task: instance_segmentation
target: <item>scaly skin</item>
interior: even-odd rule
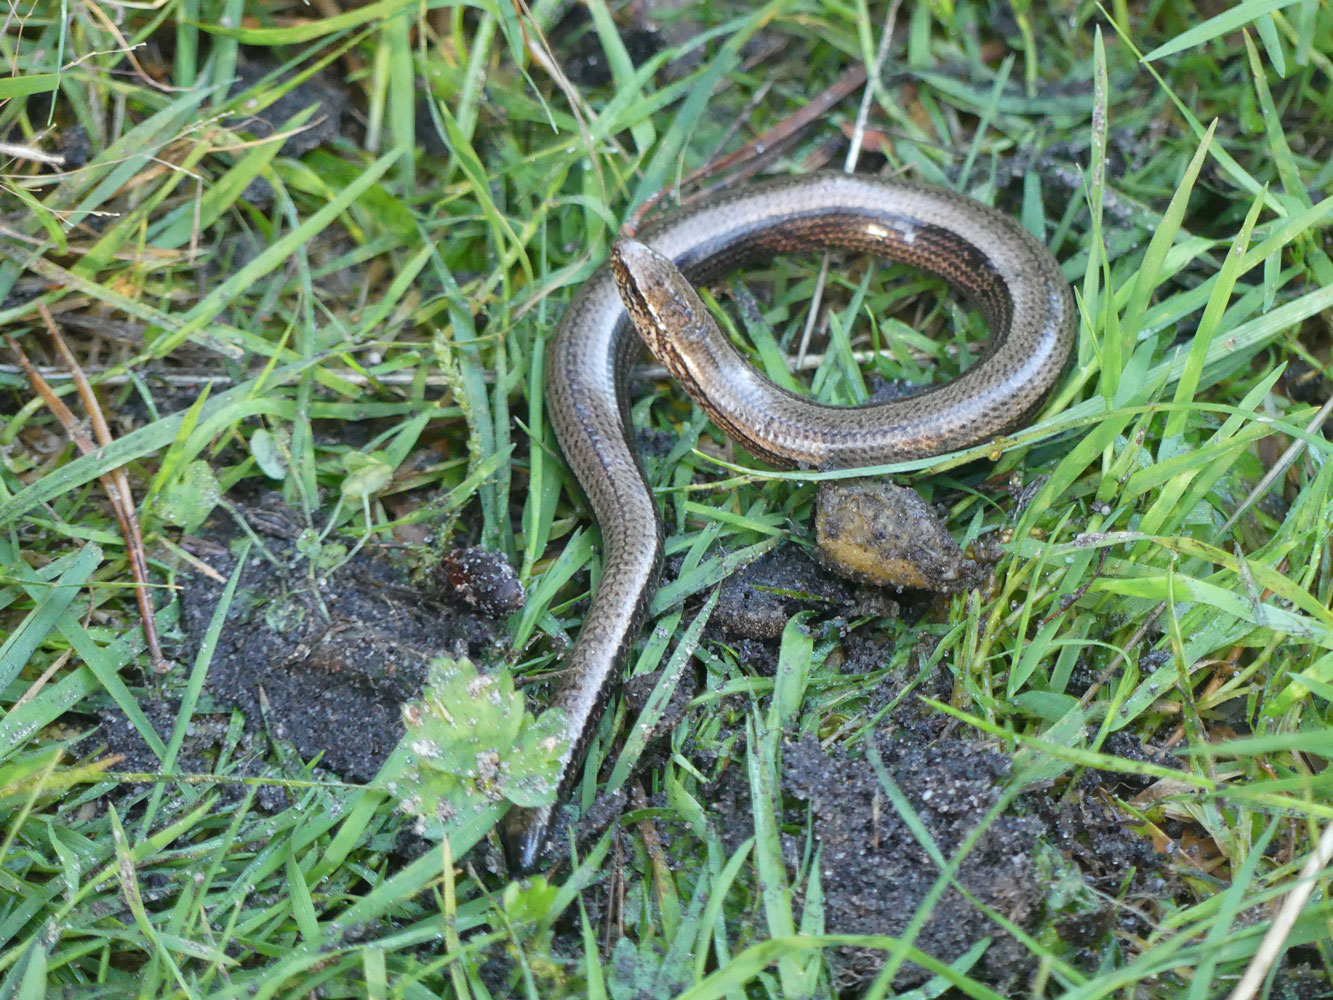
[[[561,761],[560,796],[568,791],[651,599],[661,562],[662,536],[658,512],[642,470],[629,420],[628,373],[637,345],[622,297],[644,341],[722,428],[759,457],[778,464],[825,469],[874,465],[935,455],[975,445],[1024,422],[1050,393],[1068,360],[1074,334],[1074,303],[1057,264],[1045,247],[1011,218],[950,190],[834,172],[753,184],[690,205],[613,248],[611,265],[596,272],[570,305],[549,348],[545,387],[547,409],[567,461],[587,496],[603,535],[603,573],[580,633],[565,661],[568,677],[553,699],[568,715],[570,746]],[[763,378],[726,343],[689,283],[705,283],[745,263],[784,252],[845,249],[902,261],[942,278],[980,307],[994,335],[984,357],[957,378],[904,400],[853,407],[829,407],[792,394]],[[554,807],[510,810],[503,835],[511,869],[528,872],[537,864],[554,815]]]

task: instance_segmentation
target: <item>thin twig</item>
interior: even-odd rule
[[[1267,976],[1269,970],[1280,954],[1295,923],[1314,888],[1317,876],[1333,859],[1333,821],[1324,828],[1316,849],[1302,869],[1298,883],[1287,895],[1277,915],[1237,986],[1230,995],[1229,1000],[1253,1000]]]
[[[1237,986],[1230,996],[1230,1000],[1251,1000],[1257,994],[1273,964],[1281,953],[1295,923],[1313,890],[1317,875],[1333,861],[1333,821],[1324,828],[1316,848],[1302,870],[1299,882],[1287,895],[1277,915]],[[1222,527],[1223,532],[1230,528],[1241,514],[1252,505],[1295,460],[1306,445],[1305,438],[1300,438],[1292,442]],[[1307,426],[1307,434],[1317,433],[1333,411],[1333,397],[1329,397]]]
[[[844,166],[844,172],[853,173],[860,155],[874,90],[874,82],[880,78],[887,59],[898,12],[901,5],[901,0],[893,0],[886,17],[884,29],[881,36],[872,73],[867,74],[866,83]],[[830,265],[830,256],[827,252],[822,255],[820,270],[809,303],[806,321],[796,354],[799,368],[808,350],[819,314]]]
[[[7,712],[13,712],[37,696],[49,681],[66,664],[73,653],[73,649],[67,649],[56,658],[14,703]]]
[[[116,25],[95,2],[83,5],[119,43],[121,47],[118,51],[125,55],[135,74],[148,87],[161,93],[183,93],[191,88],[169,86],[153,78],[142,66],[134,53],[134,49],[147,44],[142,42],[132,46]]]
[[[96,441],[90,438],[70,409],[30,362],[25,353],[13,337],[7,339],[33,385],[81,452],[88,454],[111,444],[113,440],[93,390],[55,324],[45,304],[39,303],[38,308],[60,355],[68,367],[90,419]],[[123,467],[116,467],[99,477],[119,521],[132,574],[136,584],[136,597],[143,622],[144,636],[154,671],[161,673],[169,669],[161,650],[157,634],[145,553],[128,477]]]
[[[863,94],[843,171],[850,173],[854,171],[864,140],[865,131],[871,105],[875,81],[880,80],[886,63],[898,12],[901,5],[901,0],[893,0],[887,15],[876,56],[873,74],[868,75],[867,86]]]
[[[730,144],[743,125],[750,120],[755,111],[761,106],[774,85],[774,81],[770,79],[763,82],[748,99],[738,113],[734,115],[731,122],[704,160],[705,165],[717,165],[735,154],[722,154],[722,150]],[[698,171],[694,171],[686,177],[688,181]]]
[[[610,200],[603,172],[598,166],[597,145],[587,124],[598,117],[582,94],[563,71],[539,23],[533,15],[526,0],[511,0],[526,49],[535,62],[541,67],[564,96],[583,143],[588,152],[593,175],[599,187],[604,204]],[[622,151],[615,137],[608,136],[600,140],[618,151]]]
[[[1218,536],[1230,529],[1238,518],[1266,493],[1276,479],[1281,476],[1307,446],[1307,442],[1303,436],[1295,440],[1283,453],[1245,499],[1228,518],[1219,531]],[[1333,397],[1330,397],[1305,427],[1306,436],[1318,433],[1333,412]]]
[[[63,166],[66,158],[60,154],[53,154],[28,146],[6,142],[0,142],[0,156],[7,156],[52,166]]]
[[[685,204],[704,197],[751,175],[767,163],[774,153],[783,149],[798,135],[821,118],[832,108],[865,82],[866,72],[864,65],[856,64],[826,89],[781,121],[727,156],[707,163],[688,174],[673,187],[664,188],[645,201],[625,223],[632,231],[641,225],[644,218],[671,190],[686,189],[706,179],[735,170],[723,180],[695,193],[685,200]]]
[[[153,670],[159,674],[168,672],[170,667],[162,652],[156,628],[155,614],[145,548],[128,475],[123,466],[117,466],[101,479],[117,515],[125,542],[131,573],[136,585],[135,595],[142,621],[145,641]],[[91,387],[79,372],[75,381],[101,447],[108,447],[113,441]],[[63,340],[56,335],[60,352],[67,357],[72,365],[77,365]]]
[[[1307,445],[1303,436],[1292,442],[1265,475],[1233,512],[1214,536],[1215,542],[1233,526],[1237,519],[1268,491],[1274,481],[1284,473]],[[1080,699],[1080,707],[1086,707],[1101,687],[1127,659],[1128,650],[1136,647],[1160,618],[1167,608],[1167,601],[1162,601],[1155,608],[1125,646],[1121,648]],[[1306,426],[1306,435],[1317,433],[1333,412],[1333,397],[1329,398]]]

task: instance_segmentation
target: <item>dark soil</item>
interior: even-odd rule
[[[709,624],[726,636],[756,639],[774,639],[781,636],[788,620],[799,611],[814,611],[821,615],[892,616],[898,613],[898,604],[882,590],[854,584],[819,566],[798,546],[789,543],[773,550],[723,581],[718,603]]]
[[[820,860],[827,929],[830,933],[884,934],[901,937],[939,875],[939,867],[890,803],[864,754],[851,755],[842,749],[827,757],[812,738],[788,746],[784,753],[784,781],[794,799],[808,801]],[[884,738],[877,747],[887,770],[943,857],[950,859],[998,799],[1009,765],[1007,757],[955,737],[924,744],[913,735]],[[975,899],[1025,930],[1032,930],[1042,912],[1043,887],[1038,884],[1033,856],[1043,825],[1033,817],[1003,814],[989,825],[958,870],[958,881]],[[916,947],[945,962],[954,961],[985,935],[994,941],[971,972],[1004,989],[1025,979],[1036,958],[956,889],[948,888],[939,899],[916,940]],[[840,988],[852,987],[872,979],[884,963],[883,951],[845,948],[836,952],[835,973]],[[916,964],[905,963],[895,978],[894,987],[902,990],[926,981],[932,975]],[[786,845],[796,861],[804,837],[792,836]]]
[[[486,660],[502,630],[492,619],[443,601],[409,580],[408,567],[386,549],[369,544],[343,565],[317,571],[297,547],[309,549],[310,529],[299,514],[274,494],[235,508],[264,547],[253,545],[209,666],[205,700],[183,753],[181,767],[208,773],[207,760],[227,717],[208,713],[237,708],[244,714],[248,738],[261,735],[288,743],[305,762],[318,758],[323,769],[351,782],[370,782],[403,734],[400,704],[418,695],[430,660],[446,654]],[[201,573],[183,574],[181,661],[191,662],[201,646],[225,585]],[[235,571],[233,543],[245,536],[234,517],[220,508],[188,547],[225,579]],[[106,743],[108,751],[128,755],[123,767],[156,769],[156,759],[117,711],[108,711],[96,739]],[[174,724],[176,705],[167,697],[144,704],[164,740]]]
[[[240,708],[253,723],[259,720],[262,700],[272,736],[290,741],[305,760],[323,753],[322,765],[350,781],[369,782],[403,734],[399,705],[420,693],[427,663],[441,655],[480,657],[499,635],[496,625],[489,619],[432,600],[407,583],[406,571],[384,552],[368,547],[333,573],[315,572],[295,547],[306,525],[275,496],[241,511],[277,560],[273,563],[252,550],[209,671],[208,686],[219,701]],[[190,646],[196,649],[214,612],[223,586],[200,576],[182,597],[183,621]],[[210,520],[208,535],[227,542],[239,531],[231,517],[221,513]],[[227,576],[235,561],[229,556],[214,567]]]
[[[1183,889],[1162,855],[1100,796],[1084,794],[1085,787],[1116,787],[1118,776],[1093,771],[1080,778],[1078,793],[1067,796],[1068,782],[1023,791],[987,826],[958,869],[957,880],[972,900],[953,886],[943,891],[913,942],[916,949],[949,963],[987,936],[991,944],[968,972],[1006,995],[1022,988],[1036,967],[1033,954],[980,907],[1053,946],[1067,960],[1092,972],[1114,932],[1145,936],[1161,901],[1176,898]],[[824,752],[812,737],[786,744],[783,751],[784,845],[789,876],[800,885],[809,847],[818,850],[826,933],[902,935],[933,887],[941,869],[884,790],[864,744]],[[1010,758],[995,747],[941,727],[939,718],[906,703],[892,714],[873,740],[874,751],[940,858],[951,859],[1000,799],[1010,778]],[[707,795],[727,852],[734,852],[753,831],[752,805],[739,742]],[[883,950],[842,948],[831,956],[839,994],[851,997],[868,987],[885,965]],[[919,986],[934,974],[906,961],[892,981],[896,991]],[[1152,749],[1123,746],[1127,758],[1169,760]],[[925,688],[940,686],[926,677]]]

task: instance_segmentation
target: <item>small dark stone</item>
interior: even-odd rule
[[[92,150],[90,141],[84,128],[76,125],[67,127],[61,130],[59,136],[59,148],[64,160],[64,166],[66,170],[79,168],[87,164],[91,156]]]
[[[503,555],[480,547],[471,547],[453,550],[446,554],[437,570],[437,580],[443,592],[456,598],[492,618],[505,617],[522,609],[526,600],[526,594],[516,572]]]
[[[297,157],[337,138],[340,133],[342,117],[349,104],[347,95],[328,74],[319,74],[291,88],[266,107],[253,109],[239,108],[245,118],[230,123],[243,127],[260,138],[266,138],[290,127],[291,118],[313,105],[316,109],[303,127],[284,139],[280,151],[283,155]],[[267,59],[246,59],[237,65],[237,80],[231,91],[233,95],[247,90],[275,71],[279,64]]]
[[[862,594],[850,584],[817,565],[796,545],[783,545],[729,576],[723,583],[718,604],[710,623],[730,635],[758,639],[773,639],[781,636],[788,620],[799,611],[812,610],[826,614],[863,611]],[[877,613],[891,614],[896,608],[874,608]]]

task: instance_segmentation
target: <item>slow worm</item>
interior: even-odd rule
[[[1074,336],[1074,307],[1067,283],[1049,251],[1012,218],[952,191],[919,184],[836,172],[752,184],[690,205],[614,246],[611,264],[598,270],[573,299],[549,348],[545,380],[546,408],[569,465],[587,496],[602,535],[603,571],[580,632],[566,659],[568,677],[553,699],[567,715],[569,745],[561,759],[559,796],[567,794],[654,592],[662,551],[661,521],[637,452],[629,415],[628,372],[639,345],[625,307],[649,347],[722,429],[757,456],[774,464],[825,469],[868,466],[935,455],[977,444],[1016,426],[1034,413],[1055,384],[1067,362]],[[962,375],[904,400],[850,407],[825,406],[779,388],[755,371],[727,342],[689,284],[708,282],[742,265],[778,254],[837,249],[898,260],[940,277],[980,309],[993,335],[985,354]],[[531,871],[540,858],[557,806],[509,811],[502,834],[511,871]]]

